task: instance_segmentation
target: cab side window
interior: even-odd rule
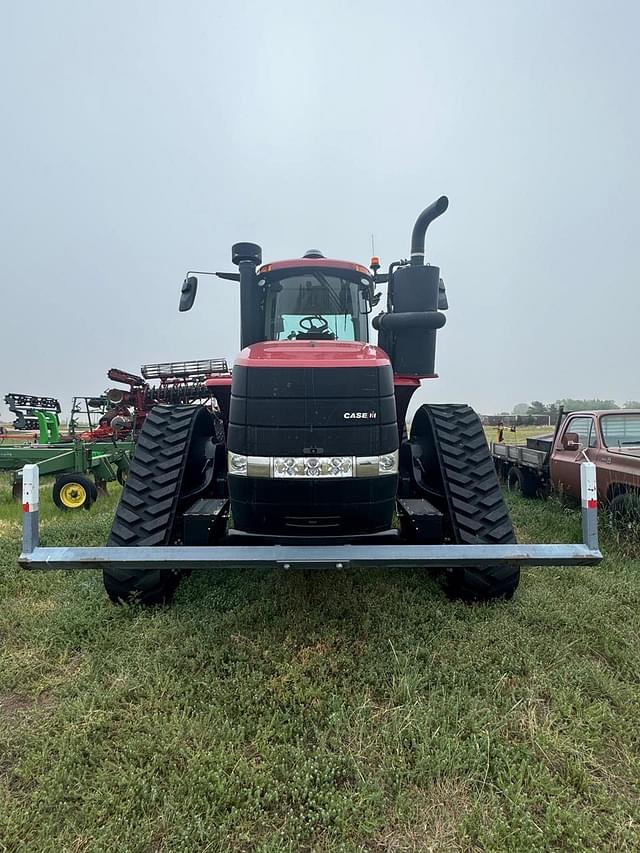
[[[575,432],[579,437],[579,441],[582,448],[595,447],[597,442],[593,418],[581,416],[579,417],[570,418],[565,432]]]

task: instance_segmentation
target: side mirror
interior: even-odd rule
[[[562,439],[562,445],[565,450],[572,451],[578,451],[580,448],[579,434],[572,432],[566,432]]]
[[[184,312],[190,310],[194,303],[197,291],[198,279],[194,276],[190,276],[185,279],[182,285],[179,307],[179,312]]]

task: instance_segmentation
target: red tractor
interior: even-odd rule
[[[106,549],[48,549],[35,547],[21,556],[22,565],[38,568],[103,567],[106,591],[114,602],[134,600],[148,605],[170,600],[184,571],[199,568],[267,566],[341,569],[371,565],[416,566],[440,570],[448,594],[469,601],[512,597],[522,564],[596,563],[601,557],[596,544],[517,546],[480,419],[468,405],[422,405],[415,413],[409,435],[404,427],[408,405],[421,380],[435,376],[436,331],[444,326],[447,298],[438,267],[425,264],[425,236],[428,225],[448,208],[444,196],[420,213],[412,233],[410,259],[393,262],[383,275],[375,258],[370,268],[309,251],[301,258],[263,264],[261,248],[253,243],[235,243],[231,256],[239,271],[213,274],[240,286],[241,350],[231,370],[204,379],[218,406],[174,404],[154,406],[144,420]],[[181,292],[180,311],[190,310],[196,296],[197,278],[188,273]],[[387,284],[387,309],[369,321],[383,282]],[[368,342],[371,324],[378,332],[378,346]]]

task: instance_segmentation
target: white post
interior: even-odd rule
[[[597,490],[596,467],[594,463],[589,461],[583,461],[580,466],[582,510],[582,521],[583,541],[590,550],[598,550],[598,520],[597,513],[598,503]]]
[[[23,467],[22,488],[23,532],[23,553],[29,553],[39,546],[39,467],[34,464],[28,464]]]

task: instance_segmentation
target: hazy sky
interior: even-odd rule
[[[231,269],[230,246],[237,240],[260,242],[265,260],[296,256],[312,245],[332,256],[368,263],[372,231],[384,264],[408,254],[412,222],[423,207],[444,192],[451,208],[428,232],[428,257],[442,268],[451,307],[438,347],[438,380],[423,383],[422,399],[470,403],[485,413],[535,398],[586,397],[638,398],[640,178],[640,3],[548,0],[497,2],[334,0],[319,3],[116,0],[1,1],[0,78],[2,87],[0,253],[2,324],[0,331],[0,396],[10,391],[61,397],[102,392],[110,365],[136,371],[143,362],[235,355],[239,343],[237,285],[203,278],[194,310],[178,315],[179,287],[186,269]]]

